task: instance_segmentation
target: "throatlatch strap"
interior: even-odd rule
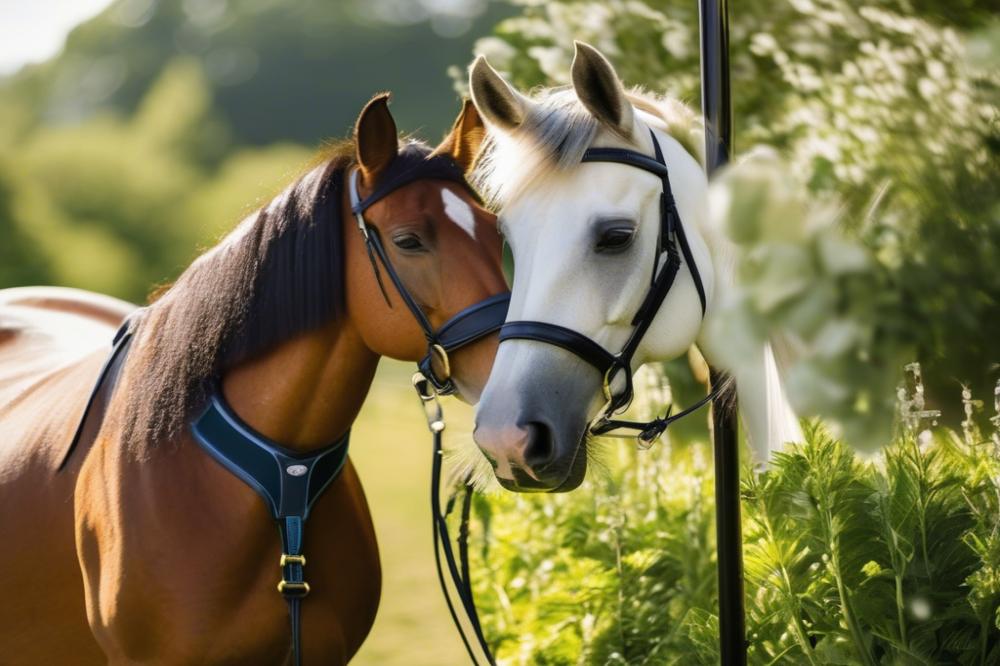
[[[305,557],[302,551],[304,524],[314,503],[339,475],[347,461],[349,432],[336,442],[316,453],[302,454],[283,447],[253,430],[232,411],[223,399],[220,391],[216,388],[205,410],[192,424],[193,437],[216,461],[256,491],[266,503],[278,526],[282,544],[282,552],[279,563],[282,576],[277,588],[287,601],[291,628],[293,661],[296,666],[301,666],[301,600],[311,591],[304,577]]]

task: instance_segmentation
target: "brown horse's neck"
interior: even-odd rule
[[[379,357],[367,348],[348,322],[334,321],[323,327],[296,337],[259,356],[235,367],[224,375],[222,385],[224,397],[235,412],[250,426],[271,440],[289,448],[305,451],[322,447],[335,441],[349,429],[364,401],[378,362]]]
[[[299,335],[225,372],[222,381],[222,392],[229,405],[247,424],[272,441],[293,450],[306,451],[321,448],[336,441],[351,427],[366,397],[380,357],[365,344],[349,312],[324,326]],[[344,252],[342,268],[347,285],[360,278],[352,274],[358,266],[353,255],[360,251],[354,225],[349,223],[351,210],[345,186],[340,203]]]

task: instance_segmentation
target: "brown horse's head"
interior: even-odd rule
[[[507,290],[501,264],[501,242],[494,215],[483,208],[469,188],[452,180],[428,178],[416,180],[391,192],[364,212],[366,222],[376,229],[391,263],[435,330],[465,308]],[[348,212],[345,218],[345,297],[347,313],[367,346],[377,353],[402,360],[417,361],[427,353],[427,342],[418,324],[390,280],[382,272],[386,298],[382,294],[360,233],[347,221],[352,219]],[[388,109],[388,95],[380,95],[367,104],[357,120],[355,133],[360,195],[364,197],[382,185],[394,162],[413,147],[400,143],[394,121]],[[497,347],[495,334],[456,350],[450,360],[451,374],[462,398],[474,403],[487,379]],[[472,167],[485,131],[475,107],[467,101],[449,134],[431,155],[449,155],[464,171]]]

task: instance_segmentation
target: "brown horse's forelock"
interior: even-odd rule
[[[106,423],[117,425],[132,451],[139,454],[146,446],[175,439],[205,402],[214,382],[223,371],[300,333],[322,326],[344,313],[344,289],[341,205],[345,173],[353,164],[354,144],[343,143],[333,146],[319,165],[307,172],[257,212],[244,220],[216,246],[197,258],[172,286],[133,317],[133,340]],[[412,142],[400,153],[408,161],[427,156],[429,148]]]

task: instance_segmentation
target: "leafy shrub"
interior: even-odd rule
[[[876,457],[864,460],[816,423],[807,424],[805,442],[777,455],[771,467],[761,474],[745,473],[742,488],[749,661],[760,664],[1000,664],[1000,460],[996,444],[970,425],[965,437],[938,426],[932,432],[906,428]],[[503,664],[718,664],[713,482],[709,449],[703,441],[676,448],[667,443],[644,452],[625,447],[611,449],[607,474],[566,495],[511,495],[477,499],[473,533],[474,583],[485,631]]]

